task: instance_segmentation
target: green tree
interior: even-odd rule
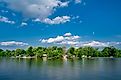
[[[33,52],[35,56],[36,54],[36,56],[41,58],[45,52],[44,49],[44,47],[36,47],[38,48],[33,48]]]
[[[7,57],[11,57],[11,51],[10,50],[6,50],[5,53],[6,58]]]
[[[60,58],[64,55],[66,54],[65,51],[65,49],[61,47],[60,47],[58,48],[57,49],[59,58]]]
[[[31,45],[26,51],[27,56],[34,56],[35,54],[33,52],[33,47]]]
[[[17,56],[22,55],[20,56],[26,55],[26,51],[22,49],[16,49],[15,52],[15,56]]]
[[[79,48],[75,50],[76,56],[80,58],[82,57],[83,53],[83,49],[84,48],[80,47]]]
[[[0,50],[0,56],[5,56],[4,53],[4,52],[1,48]]]
[[[105,47],[102,51],[103,57],[108,57],[113,56],[114,57],[118,57],[118,49],[117,49],[112,46],[110,47]]]
[[[70,58],[71,57],[76,56],[75,49],[74,47],[70,47],[68,50],[68,54]]]

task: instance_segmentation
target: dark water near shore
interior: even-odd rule
[[[89,60],[85,59],[81,60],[70,60],[66,61],[58,60],[53,60],[45,61],[33,59],[20,59],[0,58],[0,80],[121,80],[121,58],[116,58],[112,59],[108,58],[97,58],[93,60]]]

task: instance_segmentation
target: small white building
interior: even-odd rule
[[[86,55],[82,55],[82,58],[87,58],[87,56]]]

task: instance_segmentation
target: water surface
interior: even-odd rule
[[[85,59],[81,60],[67,60],[69,61],[55,60],[44,61],[37,59],[16,59],[4,58],[0,58],[0,80],[121,80],[121,59],[119,58],[113,58],[115,59],[107,58],[97,58],[93,60],[89,60]]]

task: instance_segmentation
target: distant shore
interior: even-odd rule
[[[114,47],[113,46],[109,47],[105,47],[104,49],[100,50],[98,48],[88,47],[90,46],[75,48],[76,47],[71,47],[67,49],[66,47],[59,47],[55,46],[49,47],[33,47],[31,46],[26,49],[27,50],[22,49],[8,50],[4,50],[0,49],[0,57],[4,57],[19,58],[38,58],[53,59],[66,59],[64,60],[68,59],[83,58],[92,59],[94,57],[101,57],[110,58],[114,58],[114,57],[116,58],[121,57],[121,50]]]

